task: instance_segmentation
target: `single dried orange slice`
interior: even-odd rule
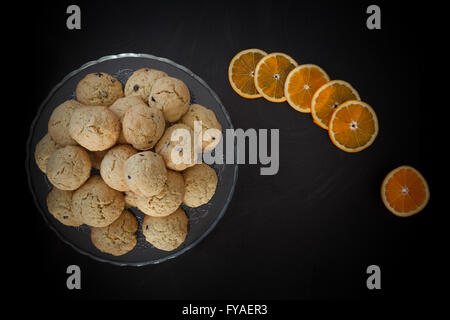
[[[256,65],[261,59],[263,57],[267,55],[267,53],[259,49],[248,49],[240,52],[234,56],[229,65],[228,72],[228,76],[230,84],[234,91],[244,98],[252,99],[257,98],[262,96],[258,92],[255,87],[254,80],[254,74]]]
[[[296,61],[289,56],[283,53],[271,53],[261,59],[256,66],[254,80],[257,91],[266,99],[273,102],[283,102],[287,100],[284,94],[284,85],[287,77],[291,70],[292,70],[298,65]]]
[[[290,106],[300,112],[308,113],[311,112],[311,103],[312,97],[316,90],[330,80],[329,76],[323,69],[316,65],[312,64],[304,64],[293,69],[287,76],[284,89],[284,94]]]
[[[381,188],[381,194],[382,200],[387,209],[397,216],[404,217],[408,217],[417,213],[424,209],[428,202],[430,195],[428,185],[424,177],[415,168],[408,166],[400,166],[389,173],[383,181]]]
[[[333,143],[342,150],[348,152],[358,152],[370,146],[374,141],[378,133],[378,122],[377,117],[373,109],[366,103],[356,100],[350,100],[339,105],[334,112],[331,117],[329,125],[329,135]]]
[[[337,107],[342,103],[349,100],[360,100],[360,97],[357,91],[347,82],[340,80],[334,80],[326,83],[319,88],[313,95],[311,103],[311,111],[314,122],[321,127],[328,130],[328,125],[332,114]]]

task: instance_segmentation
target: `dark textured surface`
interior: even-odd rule
[[[410,297],[421,297],[432,288],[443,267],[439,260],[435,228],[439,213],[436,204],[433,146],[430,140],[433,121],[425,103],[429,97],[424,92],[432,86],[424,75],[427,25],[410,21],[421,21],[423,8],[382,6],[382,30],[370,31],[365,28],[366,8],[372,2],[276,1],[142,1],[79,3],[82,10],[82,31],[68,31],[65,26],[67,3],[37,8],[34,30],[34,84],[33,100],[26,114],[24,137],[39,105],[51,89],[65,75],[91,59],[122,52],[142,52],[168,58],[190,69],[204,79],[218,95],[230,113],[234,126],[240,128],[280,128],[280,172],[274,176],[259,176],[259,165],[240,165],[238,184],[229,209],[214,231],[194,249],[175,259],[159,265],[136,268],[121,268],[94,261],[77,253],[61,241],[46,225],[27,194],[29,235],[33,236],[33,247],[29,255],[36,258],[34,288],[46,287],[56,297],[151,298],[250,298],[260,299]],[[274,104],[261,99],[245,100],[232,91],[227,78],[228,63],[236,52],[251,47],[260,48],[268,52],[279,51],[289,54],[300,63],[315,63],[324,68],[333,79],[347,80],[355,86],[364,101],[373,106],[380,120],[380,133],[374,145],[359,154],[345,154],[333,146],[324,130],[313,124],[309,115],[296,112],[286,104]],[[384,208],[379,195],[380,184],[387,172],[403,163],[419,169],[427,179],[431,190],[431,202],[422,213],[407,219],[396,218]],[[70,264],[78,264],[82,270],[82,290],[76,292],[65,289],[65,269]],[[382,291],[374,292],[366,289],[366,267],[372,264],[380,265],[382,272]]]

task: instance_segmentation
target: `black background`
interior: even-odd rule
[[[237,128],[280,128],[280,170],[276,176],[260,176],[259,165],[241,165],[235,193],[227,212],[212,233],[193,249],[177,258],[162,264],[143,267],[118,267],[94,261],[76,252],[64,243],[49,229],[33,204],[30,192],[25,190],[23,203],[27,205],[26,243],[31,247],[26,255],[33,285],[26,290],[44,297],[60,298],[239,299],[393,298],[426,297],[437,286],[444,267],[440,262],[436,226],[441,213],[437,208],[435,146],[433,142],[436,117],[429,112],[429,90],[433,80],[424,75],[432,61],[427,59],[429,26],[424,19],[435,11],[409,5],[394,6],[378,2],[382,11],[382,30],[366,29],[366,8],[373,2],[307,1],[149,1],[112,1],[43,3],[32,11],[33,59],[33,90],[25,116],[23,135],[24,147],[31,122],[39,106],[51,89],[68,73],[86,62],[111,54],[127,52],[147,53],[168,58],[188,68],[205,80],[221,99]],[[287,103],[275,104],[262,99],[246,100],[237,95],[230,87],[227,76],[228,63],[237,52],[251,47],[288,53],[300,63],[315,63],[324,68],[332,79],[348,80],[359,92],[362,100],[373,106],[379,118],[380,132],[374,144],[359,154],[347,154],[333,146],[324,130],[312,123],[310,115],[296,112]],[[428,180],[432,198],[424,211],[407,219],[398,218],[385,209],[379,195],[381,182],[389,171],[402,164],[414,165]],[[66,267],[72,264],[80,265],[82,272],[82,290],[66,290]],[[82,29],[69,31],[66,27],[66,9],[69,4],[79,4],[82,14]],[[380,265],[382,289],[369,291],[366,286],[366,268],[373,264]],[[26,188],[26,173],[23,178]]]

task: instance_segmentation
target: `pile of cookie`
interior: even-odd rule
[[[201,148],[204,153],[214,149],[220,141],[222,128],[213,111],[198,104],[190,104],[190,92],[185,83],[161,71],[149,68],[143,68],[134,72],[127,81],[124,90],[120,81],[106,73],[100,72],[87,74],[76,86],[76,100],[68,100],[54,109],[48,122],[48,133],[36,144],[35,157],[37,165],[54,187],[47,196],[48,211],[60,222],[68,226],[79,226],[83,224],[91,226],[91,241],[100,251],[114,255],[122,255],[133,249],[137,242],[138,223],[134,214],[125,208],[136,207],[145,214],[141,229],[145,239],[158,249],[168,251],[174,250],[184,242],[188,232],[188,217],[180,206],[197,207],[208,203],[214,195],[218,180],[215,170],[204,163],[199,163],[192,144],[190,162],[173,161],[172,152],[179,145],[170,140],[175,129],[186,129],[191,135],[190,142],[194,143],[194,121],[201,121],[203,132],[211,128],[220,134],[203,135]],[[97,175],[92,168],[100,170]]]

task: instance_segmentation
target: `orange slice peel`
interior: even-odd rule
[[[300,112],[307,113],[311,112],[311,103],[313,95],[316,91],[319,88],[330,80],[328,74],[319,66],[312,64],[304,64],[295,68],[288,74],[284,88],[284,94],[290,106]]]
[[[429,201],[430,194],[427,182],[420,172],[410,166],[400,166],[389,173],[382,182],[381,191],[382,200],[387,209],[394,214],[400,217],[409,217],[423,210]]]
[[[272,53],[265,56],[260,60],[256,66],[254,80],[256,89],[262,97],[272,102],[276,102],[278,103],[286,101],[286,98],[284,94],[284,85],[287,77],[290,71],[299,65],[293,58],[283,53],[277,53]]]
[[[378,133],[378,120],[373,108],[366,103],[358,100],[351,100],[343,103],[336,108],[331,117],[329,127],[329,135],[332,142],[340,149],[347,152],[358,152],[367,148],[372,145]]]

